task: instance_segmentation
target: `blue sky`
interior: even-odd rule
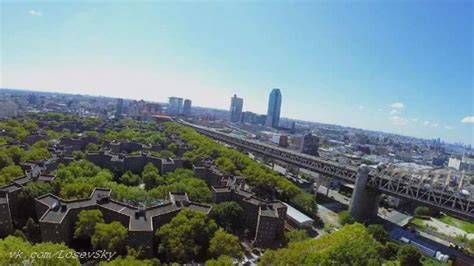
[[[20,88],[164,101],[170,96],[178,96],[192,99],[194,105],[228,109],[233,93],[244,98],[244,110],[265,113],[270,89],[278,86],[283,94],[282,116],[320,122],[338,124],[428,138],[438,137],[447,140],[474,144],[473,25],[473,2],[455,1],[280,1],[145,2],[133,3],[126,1],[49,2],[1,1],[1,87]]]

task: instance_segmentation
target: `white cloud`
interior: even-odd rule
[[[42,12],[35,10],[30,10],[29,13],[30,15],[35,16],[42,16],[43,14]]]
[[[393,109],[395,109],[399,110],[404,108],[404,104],[401,102],[395,102],[393,103],[389,106]]]
[[[463,123],[474,123],[474,116],[468,116],[464,117],[461,121]]]
[[[399,126],[403,126],[407,124],[408,120],[399,116],[394,115],[396,116],[391,116],[390,119],[392,123],[393,124]]]
[[[361,109],[361,110],[365,108],[365,106],[361,105],[360,104],[359,109]]]
[[[419,122],[418,121],[418,118],[412,118],[411,121],[415,123]]]
[[[394,115],[399,113],[400,112],[396,109],[392,109],[390,112],[391,115]]]
[[[444,128],[447,130],[451,130],[454,129],[450,126],[445,126]]]
[[[425,126],[429,126],[435,128],[439,126],[439,124],[437,123],[432,122],[428,121],[424,121],[423,125]]]

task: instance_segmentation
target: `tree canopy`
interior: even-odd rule
[[[422,265],[421,260],[422,256],[420,252],[414,247],[410,245],[403,245],[398,249],[397,258],[400,263],[401,266],[420,266]]]
[[[431,212],[429,208],[424,206],[420,206],[415,209],[415,215],[418,217],[424,218],[425,217],[429,217],[431,214]]]
[[[193,129],[174,123],[164,123],[165,127],[164,134],[177,134],[184,140],[191,149],[184,154],[185,158],[195,161],[199,158],[205,157],[215,159],[219,168],[224,171],[244,175],[247,182],[259,196],[266,197],[270,197],[277,194],[282,201],[288,201],[300,210],[314,218],[317,218],[317,207],[312,195],[303,191],[290,181],[272,170],[259,163],[254,161],[247,156],[235,150],[226,147],[211,140],[211,139],[199,134]]]
[[[209,250],[210,254],[215,257],[226,256],[234,258],[239,260],[243,258],[243,249],[237,236],[228,233],[222,229],[218,229],[214,234],[210,241]]]
[[[234,263],[231,257],[223,255],[216,259],[213,259],[206,261],[205,266],[234,266]]]
[[[167,261],[186,262],[206,257],[210,239],[214,234],[217,229],[216,223],[212,220],[207,218],[205,214],[186,209],[182,209],[169,223],[164,225],[157,230],[156,235],[159,241],[158,253],[163,254]]]
[[[39,256],[47,252],[51,252],[51,254],[56,254],[60,251],[64,254],[75,254],[75,251],[62,244],[47,243],[31,244],[18,237],[9,236],[4,239],[0,239],[0,265],[21,265],[28,260],[34,264],[41,265],[64,266],[75,265],[79,266],[80,264],[78,259],[72,256],[71,257],[63,256],[64,257],[56,256],[51,256],[50,258],[44,257],[32,258],[32,256]]]
[[[141,260],[137,259],[134,257],[130,256],[122,257],[121,256],[111,261],[101,261],[98,266],[154,266],[161,265],[159,260],[157,259],[149,259]]]
[[[103,249],[111,251],[118,251],[119,253],[124,252],[125,245],[128,234],[128,230],[119,222],[115,221],[109,224],[101,223],[97,223],[95,227],[95,231],[91,238],[92,246],[96,249]]]
[[[341,211],[338,215],[338,220],[340,225],[343,225],[350,224],[354,223],[354,220],[349,212],[350,211]]]
[[[22,176],[24,173],[20,166],[16,165],[9,165],[0,170],[0,186],[6,184],[10,183],[12,181],[16,178]]]
[[[368,232],[371,234],[374,239],[383,244],[384,244],[389,240],[389,236],[387,232],[384,229],[382,225],[376,224],[372,224],[374,225],[369,225],[367,228]]]
[[[356,223],[342,227],[339,231],[314,239],[290,243],[288,247],[282,249],[267,251],[261,258],[260,264],[263,265],[359,265],[382,265],[382,259],[379,254],[381,246],[368,232],[364,226]]]
[[[218,225],[222,227],[226,230],[230,232],[234,232],[241,229],[242,224],[240,219],[244,214],[242,207],[238,203],[233,201],[223,202],[216,205],[212,208],[210,213],[210,217],[215,220]]]
[[[100,223],[104,223],[103,215],[100,210],[82,210],[78,215],[75,227],[74,237],[82,239],[90,239],[94,234],[96,225]]]
[[[291,230],[293,231],[286,232],[284,233],[285,237],[285,239],[288,243],[297,242],[301,241],[306,240],[309,238],[308,233],[304,230]]]
[[[140,184],[142,180],[142,178],[138,175],[134,174],[130,171],[126,171],[120,178],[120,182],[128,186],[136,186]]]

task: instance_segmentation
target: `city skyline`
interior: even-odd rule
[[[63,92],[166,102],[168,96],[175,95],[193,100],[194,105],[228,110],[228,97],[237,94],[245,100],[244,110],[265,114],[269,90],[274,87],[281,87],[286,100],[282,107],[282,117],[368,129],[426,138],[441,138],[447,141],[474,144],[473,125],[474,121],[472,75],[472,3],[468,1],[454,1],[454,3],[438,2],[428,5],[420,3],[392,3],[384,6],[373,3],[319,4],[297,4],[283,3],[234,5],[230,3],[201,4],[202,14],[194,14],[192,4],[152,3],[133,6],[140,18],[129,13],[129,4],[84,4],[56,5],[52,3],[2,3],[2,54],[1,87]],[[190,19],[186,22],[179,20],[183,15]],[[120,32],[132,32],[131,36],[125,36]],[[151,29],[149,24],[160,25]],[[258,22],[258,29],[251,29]],[[264,36],[256,33],[267,32]]]

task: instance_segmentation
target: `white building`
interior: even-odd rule
[[[461,160],[457,158],[449,158],[448,165],[448,167],[452,168],[456,170],[459,170],[461,162]]]
[[[448,165],[448,167],[452,168],[459,171],[463,171],[464,170],[468,172],[474,172],[474,158],[471,156],[464,155],[461,159],[455,158],[449,158]]]
[[[299,228],[311,228],[314,221],[314,220],[296,209],[290,205],[286,203],[283,202],[284,205],[287,206],[287,212],[286,214],[289,221],[291,223],[295,226]]]

